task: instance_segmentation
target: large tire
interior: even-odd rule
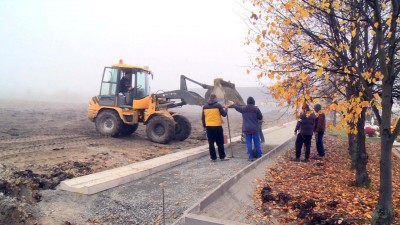
[[[135,132],[138,128],[138,126],[139,124],[132,125],[128,125],[124,124],[120,132],[120,136],[126,136],[130,135]]]
[[[121,131],[124,124],[123,123],[119,116],[116,112],[109,110],[105,110],[100,112],[98,116],[96,117],[95,122],[96,128],[102,135],[114,137],[118,137]]]
[[[146,127],[146,132],[149,139],[154,142],[159,143],[165,144],[169,142],[173,139],[175,133],[175,129],[173,121],[165,116],[156,115],[152,118],[151,118]]]
[[[191,124],[189,120],[185,117],[181,115],[173,115],[173,117],[176,123],[175,127],[175,131],[174,140],[182,141],[186,139],[190,136],[191,132]]]

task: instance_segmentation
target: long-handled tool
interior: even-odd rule
[[[236,89],[235,84],[228,81],[224,81],[222,78],[218,78],[214,79],[214,85],[203,84],[187,77],[185,75],[181,75],[180,86],[180,90],[188,90],[186,82],[187,80],[192,82],[202,87],[207,90],[205,94],[205,99],[208,99],[211,93],[216,95],[218,99],[224,99],[226,106],[230,102],[240,105],[244,105],[245,104],[242,97]],[[227,118],[229,138],[229,145],[231,152],[231,157],[233,157],[232,140],[231,135],[229,118],[229,114],[227,114]],[[200,98],[202,97],[195,93],[194,97]]]
[[[225,105],[228,105],[228,102],[233,98],[237,101],[241,102],[240,101],[242,99],[241,97],[235,89],[235,88],[234,84],[230,83],[228,84],[230,85],[228,89],[226,84],[223,88],[223,84],[225,82],[221,79],[215,79],[213,88],[212,93],[216,95],[216,96],[220,98],[222,97],[224,99]],[[229,146],[231,154],[231,158],[233,158],[234,157],[233,153],[232,142],[230,126],[229,117],[229,113],[227,113],[228,132],[229,136]],[[227,98],[227,91],[229,91],[232,93],[228,93],[230,94]],[[234,94],[235,92],[235,97],[231,97],[233,91]],[[239,101],[237,95],[240,99]]]
[[[232,158],[234,157],[233,152],[232,146],[231,133],[230,128],[229,117],[229,113],[227,113],[227,119],[228,127],[229,141],[229,145],[231,153],[231,158]]]

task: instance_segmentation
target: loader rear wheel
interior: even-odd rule
[[[175,131],[174,124],[172,120],[164,116],[153,116],[155,117],[151,118],[147,125],[146,130],[147,135],[150,140],[154,142],[159,143],[165,144],[172,140],[175,133]]]
[[[120,136],[126,136],[130,135],[136,131],[138,127],[139,124],[132,125],[128,125],[124,124],[120,132]]]
[[[181,115],[174,115],[173,117],[176,123],[175,127],[175,131],[174,140],[182,141],[186,139],[190,136],[191,132],[191,124],[189,120],[185,117]]]
[[[106,111],[101,111],[97,117],[96,116],[95,122],[96,128],[102,135],[114,137],[118,137],[123,126],[124,125],[122,121],[116,112],[108,110],[104,110]]]

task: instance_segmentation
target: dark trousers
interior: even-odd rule
[[[299,159],[301,155],[301,150],[304,143],[306,147],[305,152],[305,159],[309,159],[310,155],[311,142],[312,136],[313,135],[306,135],[298,134],[296,140],[295,144],[296,150],[296,158]]]
[[[224,147],[224,143],[223,130],[222,126],[214,126],[216,127],[207,126],[206,128],[209,147],[210,156],[212,160],[216,160],[217,158],[214,143],[216,143],[217,144],[219,157],[220,159],[224,159],[226,155],[225,154]]]
[[[325,156],[325,154],[323,142],[323,137],[324,133],[325,132],[321,131],[317,133],[316,139],[316,143],[317,151],[320,157],[321,155],[321,157]]]

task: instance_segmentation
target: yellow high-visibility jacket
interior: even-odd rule
[[[222,126],[222,120],[221,116],[226,117],[227,113],[227,111],[225,111],[221,104],[220,104],[216,101],[209,101],[204,107],[203,105],[202,118],[203,127],[212,126]]]

